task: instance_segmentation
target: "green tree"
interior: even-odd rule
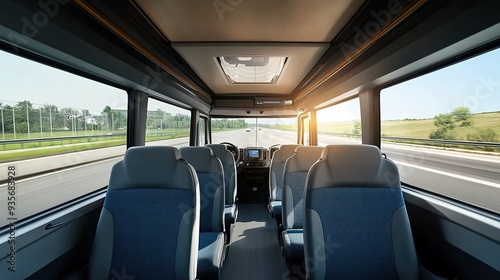
[[[4,105],[2,104],[3,111],[4,127],[4,131],[7,133],[13,133],[13,107],[12,107],[8,105]]]
[[[440,114],[434,117],[434,124],[438,129],[441,128],[446,130],[450,130],[454,128],[455,128],[453,117],[451,114]]]
[[[467,136],[467,140],[471,141],[486,142],[497,142],[498,140],[496,133],[491,129],[489,128],[487,129],[478,129],[476,134],[468,134]]]
[[[35,125],[35,121],[38,120],[36,113],[33,109],[33,105],[30,101],[24,100],[26,101],[21,101],[14,107],[15,115],[16,128],[16,132],[27,133],[28,131],[32,131]]]
[[[455,139],[455,137],[452,131],[444,127],[438,127],[435,131],[431,132],[429,136],[430,139],[442,139],[451,140]]]
[[[109,106],[105,106],[105,107],[102,112],[104,122],[103,127],[103,129],[108,130],[115,130],[121,127],[126,127],[127,123],[127,121],[125,113],[121,110],[114,110]]]
[[[360,120],[355,120],[354,123],[354,127],[352,131],[352,134],[361,134],[361,124]]]
[[[472,123],[471,119],[472,115],[469,108],[462,106],[460,106],[455,109],[451,114],[453,121],[460,124],[461,127],[470,126],[473,124]]]
[[[434,139],[447,139],[451,140],[456,138],[453,133],[453,129],[458,125],[463,127],[472,125],[471,119],[472,115],[469,108],[461,106],[454,109],[451,113],[439,114],[434,117],[434,125],[436,126],[436,130],[430,133],[429,138]]]

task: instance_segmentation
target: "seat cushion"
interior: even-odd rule
[[[197,268],[197,278],[202,279],[218,279],[219,271],[221,265],[224,247],[224,234],[221,232],[200,232],[199,237],[198,263]]]
[[[284,249],[284,256],[287,263],[294,264],[301,264],[304,259],[304,248],[303,229],[289,229],[282,232],[282,237]]]

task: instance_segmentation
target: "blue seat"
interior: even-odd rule
[[[224,253],[224,225],[225,193],[223,169],[221,162],[218,158],[213,155],[213,151],[207,147],[180,147],[181,157],[194,167],[197,173],[200,187],[200,236],[199,243],[197,276],[199,280],[210,279],[219,279],[219,271],[222,264]]]
[[[269,189],[270,195],[269,204],[268,208],[272,217],[277,219],[278,224],[282,223],[281,222],[281,198],[282,194],[283,172],[284,165],[286,161],[293,153],[296,147],[301,146],[297,144],[283,144],[273,155],[271,162],[269,174]]]
[[[285,162],[283,180],[282,207],[282,220],[283,230],[282,234],[283,248],[283,255],[288,265],[301,264],[304,258],[303,229],[303,198],[305,187],[306,178],[310,168],[320,157],[324,147],[310,146],[298,146],[295,150],[292,156]]]
[[[313,280],[326,279],[419,279],[419,268],[406,209],[400,185],[398,169],[393,162],[383,157],[378,147],[367,145],[329,145],[324,148],[321,159],[312,166],[307,177],[304,201],[304,245],[307,279]]]
[[[231,229],[231,225],[234,224],[237,218],[238,211],[236,202],[237,190],[236,183],[237,181],[236,176],[237,176],[235,159],[232,153],[228,150],[226,145],[222,144],[210,144],[205,146],[212,149],[215,156],[216,156],[221,160],[223,167],[224,171],[225,191],[225,223],[226,239],[226,243],[230,242]]]
[[[198,181],[194,168],[181,159],[179,149],[172,147],[157,146],[153,147],[132,147],[127,150],[123,160],[114,165],[111,172],[107,193],[97,228],[89,266],[89,279],[109,279],[121,277],[135,277],[135,279],[195,279],[197,263],[199,235],[199,215],[200,199]]]

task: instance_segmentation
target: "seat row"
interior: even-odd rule
[[[377,147],[368,145],[329,145],[325,147],[310,147],[294,145],[282,145],[278,152],[277,162],[283,162],[284,154],[293,151],[284,162],[281,175],[273,167],[275,160],[274,156],[271,164],[272,176],[281,177],[281,188],[274,191],[281,194],[281,214],[280,235],[282,242],[282,253],[289,267],[305,264],[307,279],[419,279],[419,267],[415,251],[409,222],[400,185],[399,173],[395,164],[383,156]],[[277,201],[277,196],[270,198],[270,212],[276,210]]]
[[[231,224],[235,222],[237,211],[235,201],[236,194],[235,179],[236,173],[234,159],[224,145],[214,144],[207,147],[183,147],[179,149],[172,147],[133,147],[128,149],[123,160],[114,165],[111,172],[108,190],[98,224],[89,267],[89,279],[120,279],[125,276],[141,279],[219,279],[220,270],[224,257],[226,244],[229,243]]]

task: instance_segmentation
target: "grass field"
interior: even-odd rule
[[[418,120],[389,120],[381,122],[381,132],[382,136],[388,136],[414,138],[429,139],[429,135],[435,130],[434,119],[420,119]],[[458,126],[451,130],[454,140],[469,140],[467,136],[480,134],[482,130],[491,130],[496,136],[495,142],[500,142],[500,112],[492,112],[488,113],[476,114],[471,116],[472,125],[467,127],[462,127]],[[352,134],[354,127],[354,121],[344,121],[346,122],[323,123],[318,123],[318,132],[323,132]],[[486,147],[475,146],[477,147],[451,145],[447,144],[446,147],[473,150],[483,150],[487,151],[500,152],[500,148]],[[426,143],[425,145],[439,146],[441,144],[434,144]],[[413,143],[416,144],[424,144],[422,143]]]
[[[53,155],[85,151],[94,149],[110,147],[122,145],[126,144],[126,138],[121,140],[112,140],[106,141],[96,142],[85,144],[78,144],[58,146],[48,147],[40,149],[23,149],[1,154],[0,157],[0,162],[7,162],[19,160],[35,158]]]
[[[322,123],[318,123],[318,131],[321,132],[330,132],[337,133],[352,134],[353,132],[355,121],[344,121],[340,122]]]
[[[390,136],[429,139],[429,136],[436,128],[434,124],[434,119],[420,119],[418,120],[389,120],[381,122],[381,132],[382,136]],[[488,113],[476,114],[471,117],[472,122],[472,126],[468,127],[457,127],[452,130],[456,140],[467,140],[467,135],[477,133],[481,129],[491,129],[497,136],[497,141],[500,141],[500,112]],[[318,123],[318,132],[328,132],[352,134],[354,126],[354,121],[343,121],[345,122],[322,123]]]
[[[6,162],[25,159],[34,158],[53,155],[76,152],[122,145],[126,144],[126,136],[119,136],[105,135],[101,138],[85,138],[77,140],[58,140],[36,143],[30,143],[24,144],[22,149],[20,144],[7,144],[11,146],[6,149],[10,151],[2,154],[0,151],[0,162]],[[189,132],[186,130],[167,131],[157,132],[156,130],[154,135],[150,134],[146,137],[146,142],[164,140],[189,136]],[[38,148],[36,149],[29,149],[31,148]]]

